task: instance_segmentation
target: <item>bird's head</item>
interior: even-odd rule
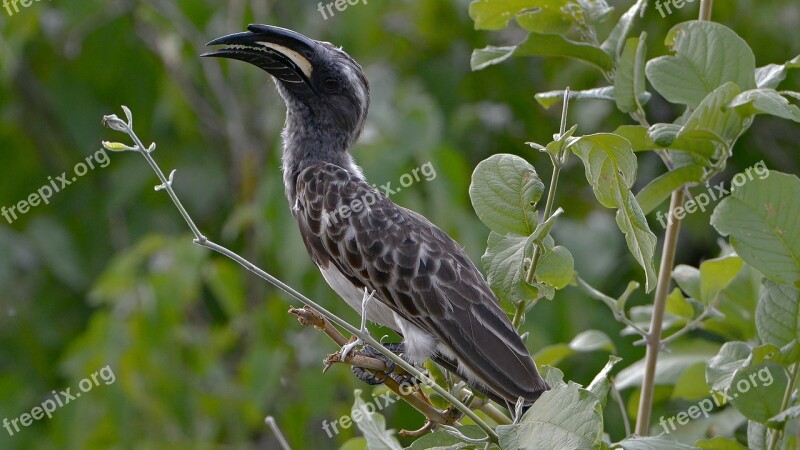
[[[326,42],[316,41],[294,31],[269,25],[248,25],[248,31],[224,36],[211,41],[207,45],[224,47],[203,54],[204,57],[218,57],[241,60],[252,64],[264,70],[273,76],[288,110],[287,133],[304,133],[312,128],[328,142],[340,141],[346,151],[363,130],[369,104],[369,85],[360,65],[342,50]],[[293,131],[293,124],[299,129]]]

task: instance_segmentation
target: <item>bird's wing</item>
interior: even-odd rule
[[[366,182],[340,167],[329,163],[317,162],[303,169],[297,177],[296,198],[293,213],[299,222],[304,241],[314,261],[323,269],[332,264],[359,289],[365,288],[375,292],[377,298],[397,314],[438,339],[452,354],[443,356],[457,360],[461,374],[480,382],[501,397],[513,403],[519,396],[533,402],[547,388],[521,339],[478,270],[455,241],[421,215],[397,205]]]

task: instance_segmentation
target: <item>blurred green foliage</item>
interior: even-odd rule
[[[34,3],[10,16],[0,8],[0,206],[11,207],[97,151],[110,132],[100,126],[100,118],[127,104],[135,113],[139,135],[160,145],[155,156],[165,169],[178,169],[175,187],[203,231],[352,321],[358,317],[326,285],[305,253],[283,195],[279,163],[284,107],[267,76],[246,66],[198,59],[208,39],[244,29],[249,22],[278,24],[342,46],[365,67],[372,86],[372,105],[367,130],[353,153],[370,180],[381,185],[431,160],[437,179],[405,189],[392,199],[424,214],[459,241],[477,263],[489,236],[470,206],[467,188],[475,164],[496,152],[517,153],[532,163],[546,181],[549,162],[523,142],[547,142],[558,127],[558,111],[541,109],[533,93],[563,88],[588,89],[604,84],[598,73],[575,61],[518,59],[473,74],[469,65],[472,48],[518,43],[525,32],[475,33],[466,0],[369,1],[323,20],[314,1],[137,1],[61,0]],[[370,391],[341,366],[321,375],[321,359],[336,348],[319,332],[301,327],[287,313],[287,298],[228,261],[193,246],[180,217],[164,194],[152,192],[157,180],[137,154],[112,154],[109,167],[94,169],[12,223],[0,217],[0,418],[15,419],[52,396],[109,364],[116,382],[99,386],[12,436],[0,428],[0,448],[275,448],[277,443],[262,419],[272,414],[294,448],[336,448],[355,435],[353,426],[331,440],[322,430],[322,423],[349,413],[355,387]],[[558,202],[566,211],[553,233],[573,253],[577,272],[604,292],[619,296],[630,278],[642,280],[609,211],[597,208],[579,165],[563,170]],[[621,336],[606,306],[569,287],[531,310],[524,326],[532,353],[547,345],[570,342],[580,332],[596,328],[610,335],[626,366],[642,357],[643,349],[629,345],[635,338]],[[800,55],[800,7],[795,0],[745,1],[715,4],[714,19],[732,28],[756,49],[757,66]],[[768,166],[791,174],[800,172],[796,148],[798,128],[780,119],[762,118],[738,144],[724,178],[764,159]],[[685,222],[677,261],[695,266],[719,252],[707,215],[695,213]],[[570,119],[584,135],[631,122],[606,102],[588,102],[572,108]],[[650,55],[665,54],[664,35],[675,23],[696,17],[696,2],[665,18],[649,9],[644,23]],[[557,363],[567,378],[587,385],[609,358],[602,352],[572,352]],[[390,428],[418,429],[422,416],[398,402],[383,412]],[[670,121],[678,112],[657,96],[645,108],[655,120]],[[652,179],[661,169],[656,156],[639,159],[640,180]],[[615,441],[625,436],[619,416],[608,407],[607,427]],[[800,90],[796,71],[781,88]],[[631,3],[619,1],[613,14],[621,14]],[[638,305],[648,300],[638,291],[630,301]],[[695,349],[704,359],[717,350]]]

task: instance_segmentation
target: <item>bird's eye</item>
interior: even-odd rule
[[[332,78],[326,78],[323,82],[323,86],[327,91],[332,92],[337,91],[339,88],[339,81],[335,78],[330,77]]]

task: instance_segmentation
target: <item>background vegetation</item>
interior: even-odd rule
[[[547,142],[558,127],[558,111],[541,109],[532,94],[571,85],[576,91],[604,84],[599,74],[572,60],[515,59],[473,74],[468,66],[472,48],[517,43],[525,34],[512,28],[501,33],[475,32],[466,1],[369,1],[323,20],[314,2],[104,1],[71,1],[37,2],[0,21],[0,206],[10,207],[99,149],[111,133],[100,126],[100,118],[126,104],[136,112],[138,134],[160,145],[155,155],[164,168],[178,168],[176,189],[203,230],[355,323],[356,314],[334,295],[306,256],[283,195],[278,159],[284,108],[267,76],[247,66],[198,59],[206,41],[256,22],[281,25],[342,46],[366,68],[374,98],[366,133],[354,153],[370,180],[382,184],[430,160],[438,172],[436,180],[419,183],[392,198],[424,214],[462,243],[475,262],[484,253],[488,231],[477,219],[467,196],[470,176],[476,164],[495,152],[516,153],[533,162],[543,179],[549,179],[547,158],[523,144],[527,141]],[[0,448],[104,448],[112,446],[155,448],[273,447],[277,444],[262,419],[273,414],[294,448],[336,448],[355,435],[352,427],[330,440],[322,430],[322,420],[332,421],[350,411],[354,387],[370,391],[341,366],[321,375],[321,358],[335,349],[320,333],[300,327],[287,313],[286,298],[229,262],[194,247],[182,221],[165,196],[151,191],[156,179],[137,155],[112,153],[109,167],[97,168],[13,223],[0,219],[0,419],[17,417],[50,396],[109,364],[117,381],[99,387],[12,437],[0,429]],[[581,276],[608,294],[620,295],[629,279],[642,280],[609,211],[597,207],[580,166],[574,164],[563,171],[557,204],[566,210],[554,232],[557,242],[570,248]],[[531,310],[524,325],[531,351],[572,340],[581,331],[600,330],[612,340],[598,351],[577,353],[557,363],[567,378],[586,385],[615,351],[626,366],[642,358],[643,348],[630,346],[635,337],[622,337],[606,306],[569,287]],[[757,67],[800,55],[800,4],[787,0],[715,4],[714,19],[732,28],[755,48]],[[792,123],[762,116],[738,144],[723,180],[763,159],[769,168],[799,174],[796,148],[800,132]],[[695,266],[719,254],[719,244],[705,214],[695,213],[684,222],[677,262]],[[608,102],[574,104],[569,117],[583,135],[631,122]],[[675,23],[697,17],[697,1],[663,19],[650,5],[644,23],[650,56],[665,54],[664,35]],[[398,402],[383,412],[391,428],[417,428],[422,417]],[[669,122],[679,113],[656,95],[646,106],[650,118]],[[640,180],[651,179],[661,167],[654,154],[639,158]],[[605,427],[616,441],[625,435],[619,414],[609,407]],[[694,345],[689,349],[706,360],[718,350]],[[800,91],[796,71],[780,87]],[[696,425],[676,432],[701,436],[706,429]],[[664,414],[672,391],[662,389],[659,394]],[[635,388],[621,392],[635,411]],[[639,291],[630,301],[633,305],[650,301]],[[621,14],[630,2],[611,2]],[[659,223],[651,216],[651,229],[662,235]],[[738,423],[734,416],[717,426]]]

